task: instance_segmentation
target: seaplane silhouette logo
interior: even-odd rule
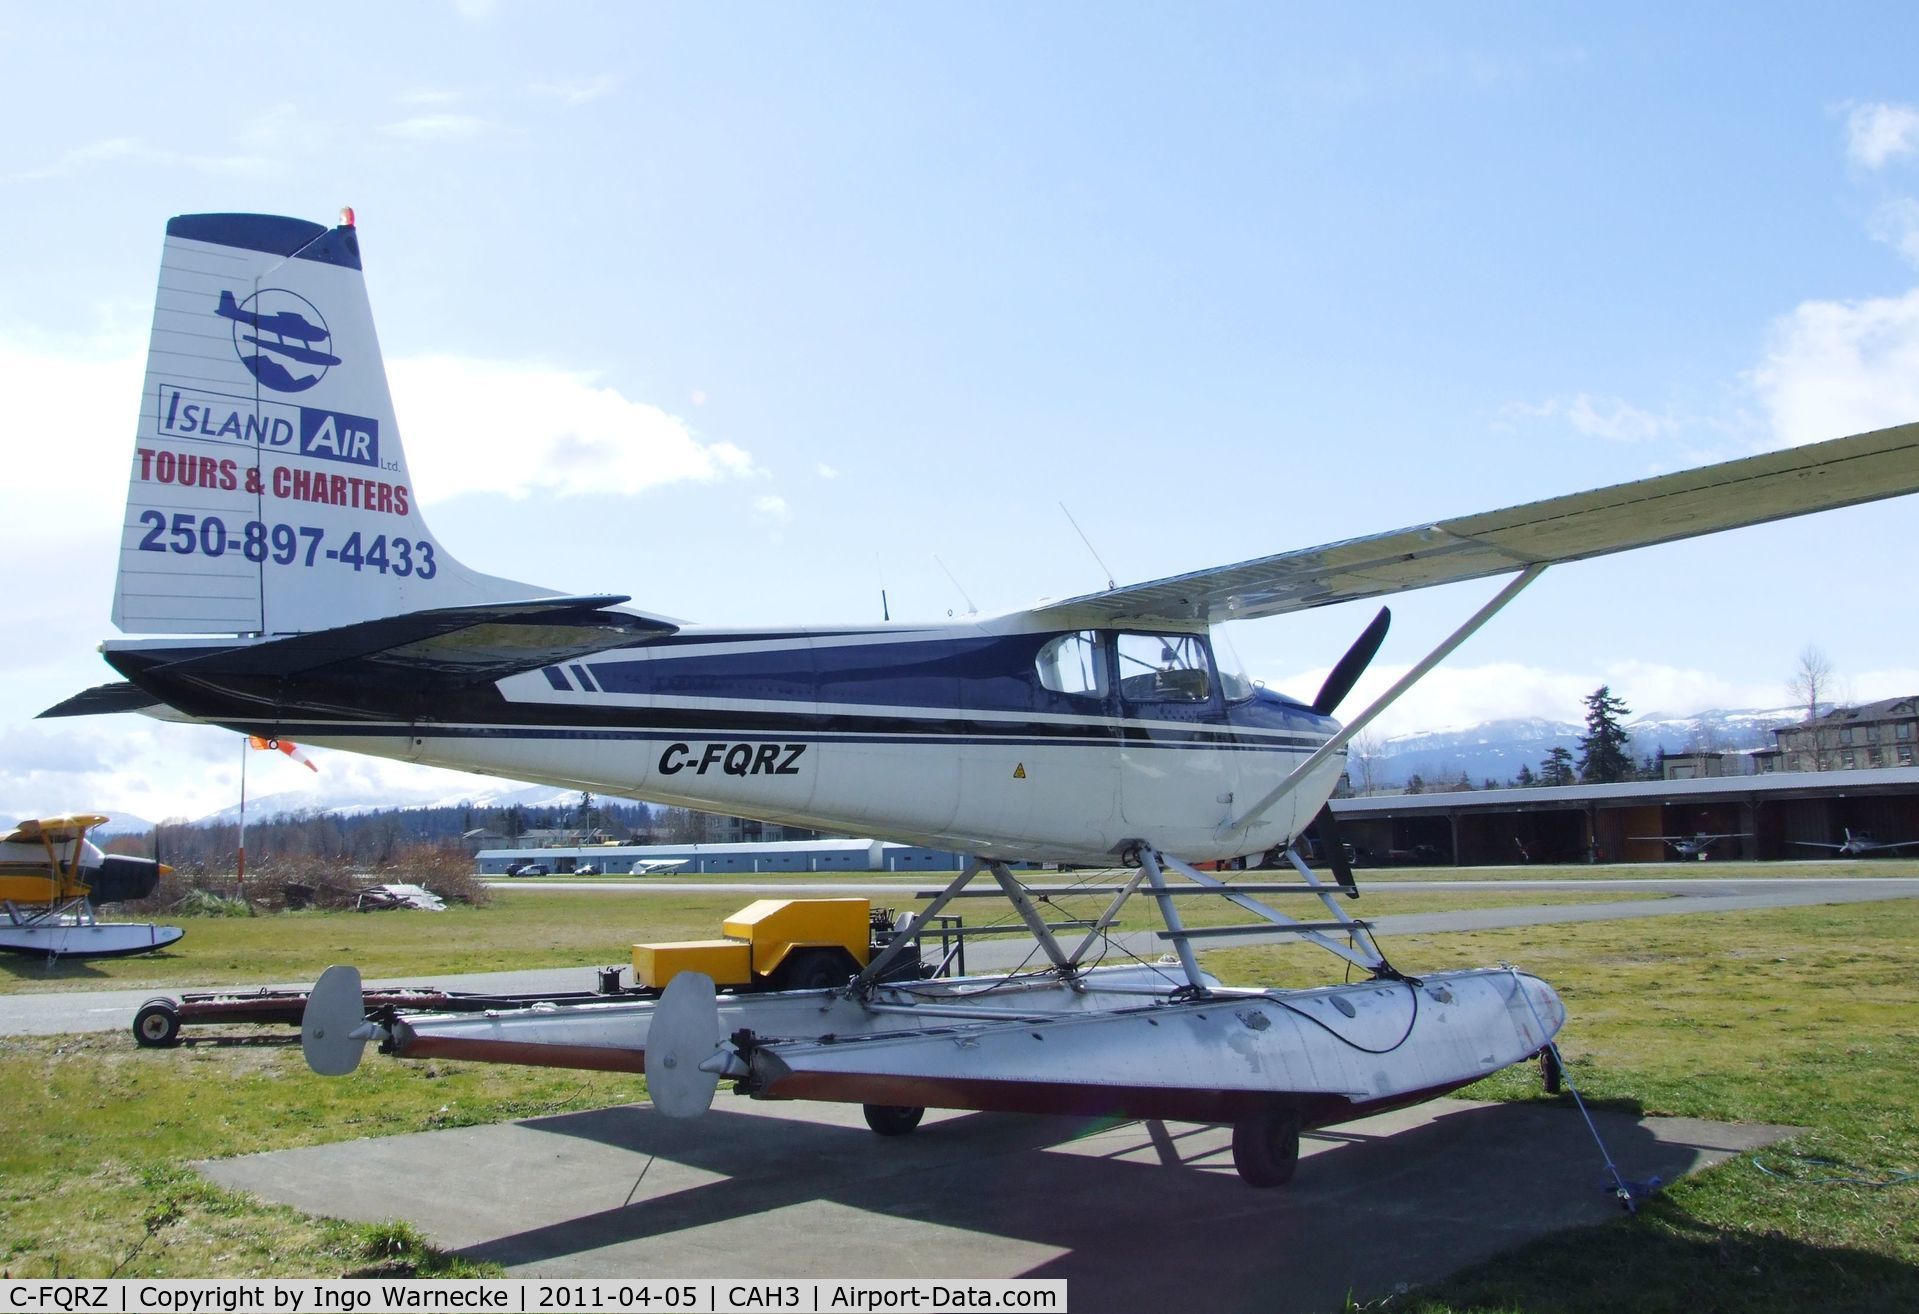
[[[234,346],[240,360],[261,384],[278,392],[303,392],[318,383],[330,367],[341,363],[340,358],[323,349],[331,334],[317,308],[300,295],[284,289],[273,288],[260,290],[240,303],[232,291],[222,290],[216,314],[233,322]],[[307,367],[309,371],[298,375],[288,366]]]

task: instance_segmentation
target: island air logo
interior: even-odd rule
[[[271,288],[258,291],[240,303],[232,291],[222,290],[216,314],[231,321],[234,346],[241,361],[262,385],[279,392],[302,392],[318,383],[330,367],[342,362],[327,350],[331,334],[317,308],[303,297],[286,289]]]

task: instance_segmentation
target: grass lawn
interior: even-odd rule
[[[1805,1125],[1807,1134],[1763,1160],[1785,1177],[1768,1176],[1743,1157],[1678,1183],[1634,1218],[1547,1238],[1432,1287],[1395,1297],[1385,1308],[1431,1314],[1447,1311],[1919,1310],[1919,1182],[1878,1188],[1811,1183],[1820,1174],[1884,1179],[1919,1167],[1919,900],[1391,939],[1386,947],[1400,967],[1413,972],[1510,960],[1555,982],[1571,1011],[1562,1049],[1588,1098],[1630,1111]],[[146,1052],[121,1034],[0,1040],[0,1111],[12,1133],[0,1147],[0,1266],[15,1276],[334,1274],[382,1266],[447,1271],[405,1228],[359,1228],[306,1217],[210,1186],[186,1167],[193,1159],[623,1103],[643,1096],[640,1079],[533,1069],[378,1061],[337,1082],[312,1077],[286,1044],[198,1045]],[[299,979],[345,957],[380,975],[618,960],[630,939],[708,935],[741,895],[595,895],[509,890],[490,909],[429,915],[307,915],[191,922],[192,957],[95,964],[102,986],[210,981],[209,963],[244,980]],[[1326,957],[1296,948],[1244,947],[1207,953],[1206,965],[1228,980],[1302,984],[1326,978]],[[1467,1094],[1514,1101],[1544,1098],[1529,1066],[1482,1083]],[[1417,910],[1447,896],[1373,889],[1352,908],[1368,914]],[[19,973],[8,988],[74,988],[74,977],[45,984]],[[1545,903],[1551,896],[1513,890],[1491,897]],[[1791,1154],[1824,1156],[1845,1168],[1810,1166]]]
[[[246,917],[194,917],[173,919],[188,930],[185,939],[158,953],[111,959],[54,963],[28,956],[0,955],[0,994],[106,989],[184,989],[203,986],[311,981],[330,963],[351,962],[368,980],[579,965],[583,990],[590,985],[586,968],[629,961],[632,942],[715,937],[723,919],[757,897],[738,893],[687,893],[652,890],[543,890],[530,885],[500,889],[484,909],[455,904],[443,913],[310,911]],[[1469,901],[1472,907],[1617,900],[1639,896],[1609,891],[1594,894],[1491,889],[1483,893],[1401,891],[1382,883],[1345,907],[1355,917],[1438,910]],[[1182,899],[1190,925],[1245,921],[1246,915],[1216,899]],[[1017,918],[1001,900],[979,899],[955,905],[970,925],[1017,924]],[[1096,917],[1110,896],[1052,896],[1049,920]],[[1124,931],[1160,926],[1150,901],[1136,897],[1117,926]],[[903,893],[874,901],[906,910],[920,905]],[[1107,883],[1112,874],[1102,872],[1089,883]]]
[[[1633,1112],[1801,1125],[1809,1132],[1761,1160],[1791,1178],[1770,1177],[1743,1157],[1682,1180],[1630,1219],[1550,1237],[1466,1271],[1448,1282],[1393,1299],[1385,1308],[1427,1314],[1461,1311],[1919,1311],[1919,1180],[1878,1188],[1809,1182],[1819,1175],[1885,1180],[1919,1166],[1919,900],[1393,939],[1386,948],[1407,972],[1510,961],[1555,983],[1570,1010],[1560,1047],[1587,1099]],[[1206,965],[1231,981],[1304,975],[1297,951],[1248,948],[1208,954]],[[1535,1069],[1525,1064],[1462,1092],[1471,1098],[1543,1100]],[[1820,1156],[1844,1167],[1807,1165],[1792,1154]]]
[[[737,894],[623,894],[507,889],[483,909],[455,904],[442,913],[396,911],[373,913],[307,911],[250,917],[195,917],[174,919],[188,931],[185,939],[158,954],[48,965],[42,959],[0,955],[0,994],[104,988],[180,988],[201,985],[312,981],[329,963],[354,962],[368,979],[580,965],[584,990],[587,967],[628,962],[633,941],[717,936],[721,920],[751,899]]]

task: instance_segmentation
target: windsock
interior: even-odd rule
[[[317,773],[318,768],[312,761],[299,751],[298,745],[284,739],[249,736],[249,743],[252,748],[263,750],[278,750],[290,758],[298,761]]]

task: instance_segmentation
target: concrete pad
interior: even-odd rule
[[[1297,1179],[1276,1191],[1247,1188],[1233,1172],[1227,1128],[1149,1122],[1096,1125],[1060,1118],[932,1112],[914,1135],[884,1140],[867,1131],[857,1106],[756,1103],[723,1095],[705,1119],[677,1123],[641,1106],[283,1151],[195,1165],[213,1181],[313,1213],[356,1220],[408,1219],[445,1248],[504,1265],[511,1274],[578,1277],[1065,1277],[1076,1310],[1322,1311],[1436,1278],[1549,1231],[1617,1217],[1592,1136],[1573,1107],[1440,1101],[1307,1136]],[[1783,1138],[1796,1129],[1596,1113],[1612,1156],[1629,1178],[1667,1180]]]

